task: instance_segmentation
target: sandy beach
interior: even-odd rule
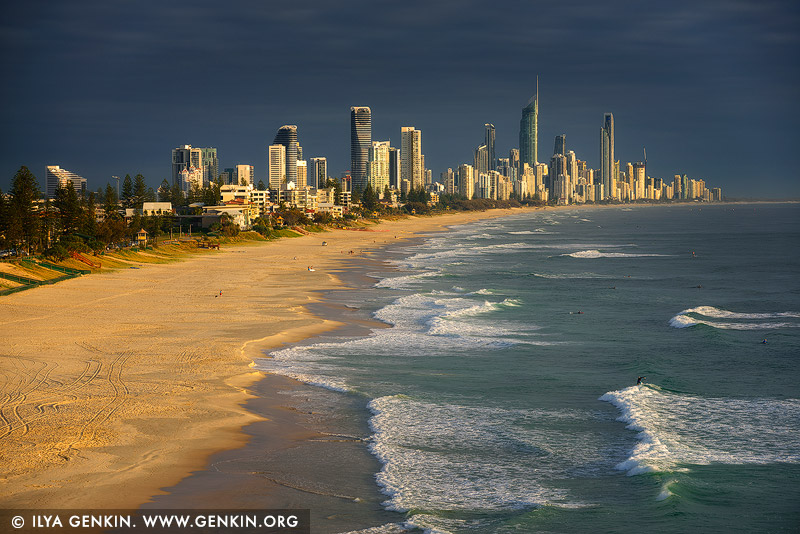
[[[136,508],[206,465],[213,454],[241,447],[252,438],[241,429],[252,423],[281,421],[267,410],[249,410],[244,404],[257,398],[251,390],[263,375],[250,366],[267,349],[294,342],[340,327],[343,322],[311,313],[306,307],[319,299],[320,292],[343,286],[340,274],[348,262],[367,251],[424,233],[479,219],[508,215],[517,209],[385,221],[367,231],[339,230],[265,243],[226,247],[179,262],[90,275],[0,298],[0,329],[3,341],[0,356],[0,459],[4,466],[0,488],[0,504],[4,508]],[[280,425],[272,424],[270,432],[281,433]]]

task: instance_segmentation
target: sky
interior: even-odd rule
[[[390,140],[399,147],[401,126],[422,129],[422,149],[435,181],[446,168],[472,162],[475,148],[484,142],[484,123],[495,124],[498,157],[518,146],[520,112],[539,86],[539,160],[549,162],[556,134],[566,134],[567,147],[592,168],[599,168],[600,130],[606,111],[615,114],[615,155],[622,163],[640,161],[646,146],[649,175],[669,179],[677,173],[704,180],[730,197],[800,198],[800,178],[794,154],[800,142],[800,4],[796,0],[602,1],[475,0],[417,1],[228,1],[74,0],[67,2],[4,2],[0,33],[1,103],[0,186],[5,192],[19,166],[28,166],[43,185],[46,165],[59,165],[86,178],[91,191],[114,181],[110,176],[141,173],[154,188],[171,176],[171,149],[181,145],[218,148],[220,170],[238,164],[254,164],[256,178],[267,180],[267,149],[280,125],[296,123],[305,158],[327,156],[330,174],[337,176],[350,168],[350,106],[371,106],[373,140]]]

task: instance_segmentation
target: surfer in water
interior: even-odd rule
[[[645,376],[639,376],[637,379],[637,385],[641,385],[643,380],[647,379],[646,378]]]

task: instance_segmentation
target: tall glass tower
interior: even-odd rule
[[[601,128],[601,169],[601,181],[603,185],[604,192],[603,193],[605,198],[614,198],[616,188],[614,168],[615,163],[614,154],[614,121],[612,113],[605,113],[603,125]]]
[[[566,147],[566,134],[562,134],[555,137],[554,150],[554,155],[562,155],[567,156]]]
[[[485,144],[487,148],[488,156],[488,170],[496,170],[495,140],[496,134],[495,125],[487,123],[485,126]]]
[[[537,80],[537,90],[535,95],[529,100],[528,104],[522,111],[522,117],[520,123],[519,141],[520,155],[520,166],[526,163],[533,168],[538,161],[538,77]]]
[[[371,134],[371,111],[369,107],[361,106],[362,107],[355,106],[351,108],[351,173],[353,190],[363,191],[367,184],[367,179],[369,164],[369,151],[372,145]]]
[[[286,149],[285,159],[286,173],[285,177],[287,182],[293,182],[297,185],[297,174],[298,144],[297,125],[285,125],[278,129],[272,145],[283,145]]]

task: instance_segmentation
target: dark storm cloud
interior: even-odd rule
[[[373,111],[373,138],[399,140],[400,125],[421,127],[426,162],[435,173],[468,160],[482,138],[484,121],[496,124],[499,155],[516,145],[520,110],[535,90],[536,76],[540,76],[540,160],[549,157],[553,135],[566,132],[568,147],[597,167],[597,136],[604,111],[615,112],[618,153],[623,161],[640,159],[642,145],[647,145],[651,173],[661,177],[684,171],[740,194],[767,194],[747,190],[756,173],[763,173],[775,195],[800,194],[799,187],[782,178],[792,173],[790,163],[776,158],[774,170],[763,168],[764,151],[788,151],[797,144],[798,10],[794,2],[537,2],[503,1],[295,3],[257,2],[118,2],[22,3],[10,5],[0,27],[1,65],[7,81],[2,85],[4,137],[0,154],[0,185],[4,186],[19,165],[29,165],[40,178],[46,164],[58,164],[89,177],[91,188],[104,184],[111,174],[143,172],[154,186],[169,174],[169,150],[182,143],[218,147],[221,166],[253,163],[259,176],[266,174],[265,148],[281,124],[298,124],[305,156],[327,155],[335,173],[349,167],[349,106],[370,105]]]

